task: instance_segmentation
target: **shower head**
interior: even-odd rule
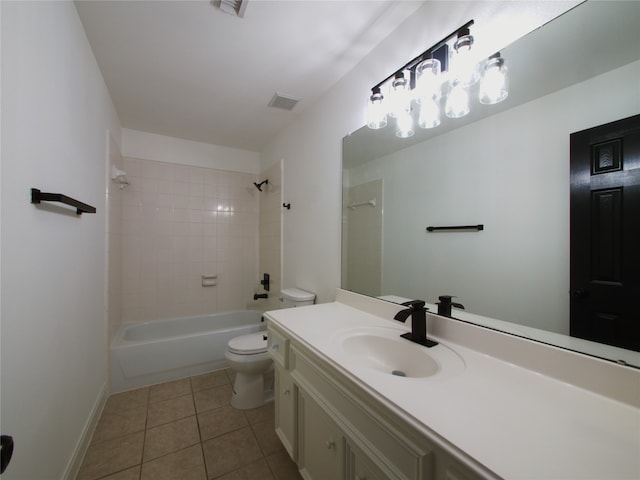
[[[254,182],[254,184],[258,190],[262,192],[262,186],[263,184],[267,184],[267,186],[269,182],[268,179],[265,179],[265,180],[259,183]]]

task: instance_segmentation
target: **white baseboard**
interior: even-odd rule
[[[61,478],[65,480],[75,480],[79,472],[83,460],[90,443],[96,427],[107,401],[108,395],[108,387],[106,381],[102,387],[87,421],[73,454],[68,463],[64,473]]]

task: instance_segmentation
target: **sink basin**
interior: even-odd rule
[[[428,348],[400,337],[403,332],[392,328],[374,327],[343,333],[338,339],[341,350],[346,360],[354,364],[385,375],[392,375],[402,378],[440,378],[464,371],[464,362],[461,357],[448,347],[441,344]]]

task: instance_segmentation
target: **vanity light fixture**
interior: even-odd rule
[[[474,40],[469,29],[474,22],[471,20],[390,75],[372,88],[367,111],[367,126],[372,129],[384,128],[387,124],[387,117],[396,118],[395,135],[401,138],[408,138],[414,134],[414,106],[418,109],[417,122],[419,127],[425,129],[437,127],[441,122],[441,104],[444,99],[444,110],[447,117],[459,118],[468,114],[470,110],[469,101],[471,87],[482,77],[479,94],[480,103],[493,104],[504,100],[508,94],[507,70],[503,59],[499,53],[491,56],[482,67],[474,61],[470,53]]]

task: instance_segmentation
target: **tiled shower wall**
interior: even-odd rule
[[[123,322],[135,322],[245,309],[253,302],[253,293],[257,290],[258,268],[258,192],[253,183],[257,177],[252,174],[173,164],[125,157],[124,168],[131,184],[123,192],[123,263],[122,274]],[[217,275],[217,286],[202,287],[202,275]]]

